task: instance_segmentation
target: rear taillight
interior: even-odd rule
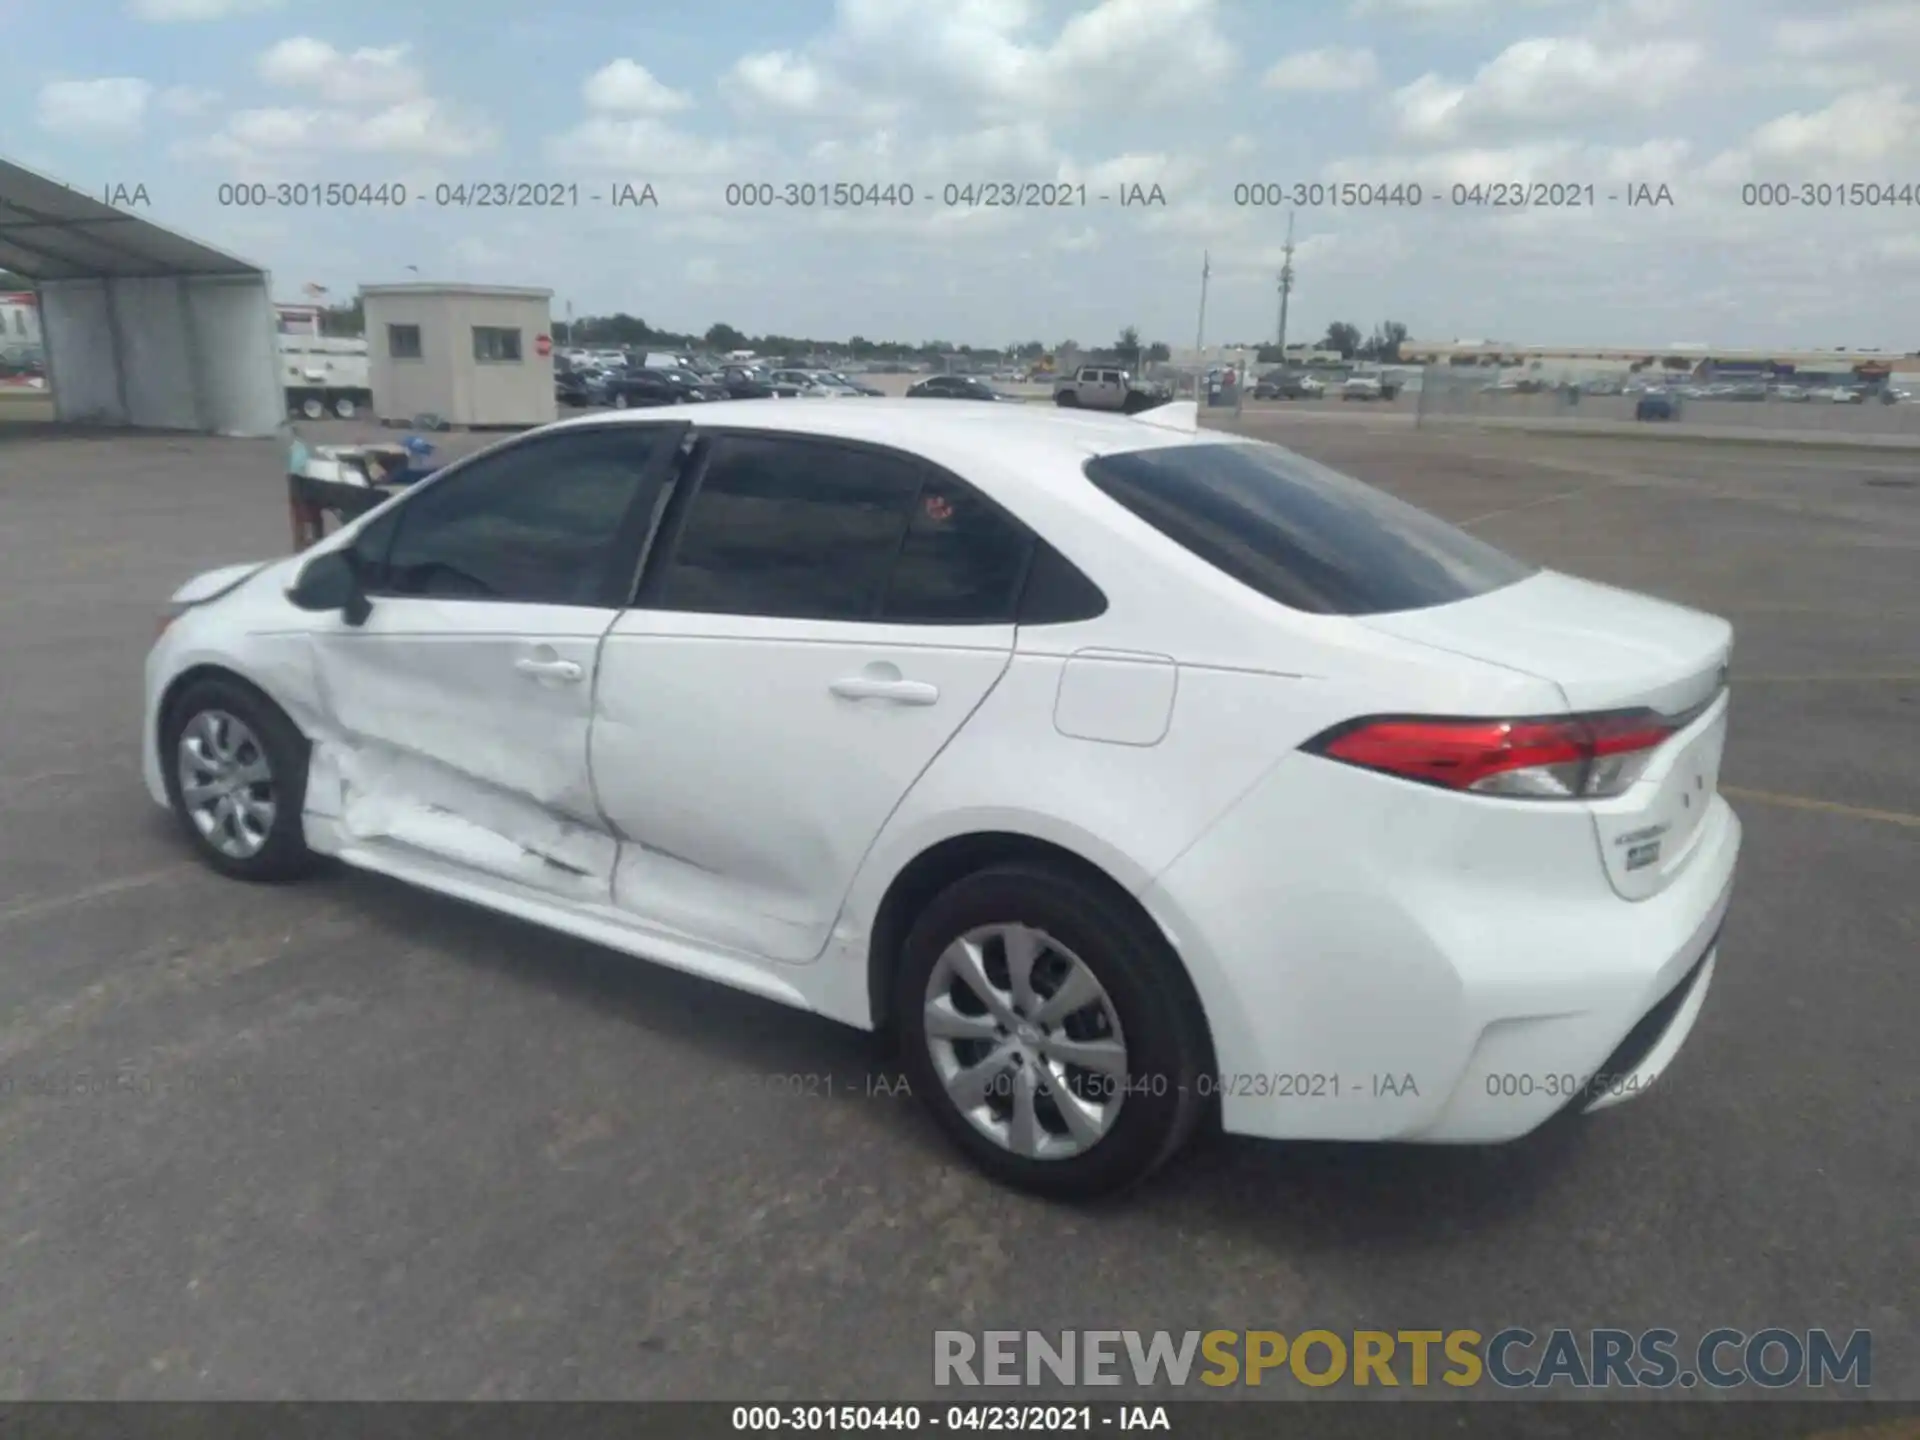
[[[1511,720],[1378,717],[1347,723],[1307,743],[1304,750],[1347,764],[1446,789],[1518,799],[1581,799],[1617,796],[1635,784],[1655,752],[1684,723],[1649,711],[1625,711],[1581,716]]]

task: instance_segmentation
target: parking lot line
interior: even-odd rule
[[[107,881],[69,893],[22,901],[0,908],[0,926],[133,890],[140,889],[177,876],[196,867],[187,862],[177,862],[160,869]]]
[[[1809,811],[1834,814],[1849,818],[1893,824],[1911,828],[1920,828],[1920,815],[1905,812],[1876,809],[1820,799],[1731,786],[1721,786],[1720,793],[1728,798]]]

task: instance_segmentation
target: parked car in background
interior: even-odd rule
[[[1387,398],[1385,386],[1378,376],[1356,375],[1347,379],[1342,386],[1340,398],[1344,401],[1358,401],[1367,402],[1380,401]]]
[[[1133,414],[1157,407],[1170,399],[1170,392],[1164,387],[1136,381],[1131,372],[1112,366],[1086,366],[1056,383],[1053,396],[1056,406]]]
[[[886,392],[874,386],[842,372],[832,371],[820,372],[821,377],[836,383],[858,395],[868,397],[883,397]]]
[[[1017,398],[996,390],[985,382],[972,376],[939,375],[912,384],[906,392],[907,398],[948,399],[1020,403]]]
[[[687,371],[640,367],[634,367],[608,376],[603,386],[606,402],[619,409],[718,401],[729,398],[725,389],[716,385],[706,385]]]
[[[562,406],[572,408],[584,408],[599,402],[586,376],[576,369],[557,369],[554,376],[556,402]]]
[[[768,378],[777,395],[785,397],[823,398],[841,396],[849,392],[822,384],[810,371],[796,368],[783,368],[772,371]]]
[[[729,365],[722,368],[716,381],[727,393],[731,399],[772,398],[776,392],[764,373],[754,367],[741,365]]]
[[[1312,377],[1295,373],[1275,371],[1271,372],[1257,380],[1252,391],[1254,398],[1287,400],[1318,398],[1324,394],[1325,386]]]
[[[1649,391],[1640,397],[1635,406],[1635,420],[1640,421],[1670,421],[1678,418],[1681,398],[1669,391]]]
[[[1834,404],[1863,404],[1867,395],[1865,389],[1857,386],[1837,385],[1824,392],[1823,398]]]

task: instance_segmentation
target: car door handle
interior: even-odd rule
[[[582,679],[585,672],[581,665],[572,661],[561,659],[546,660],[530,658],[522,658],[515,661],[515,669],[521,674],[537,679],[567,682],[576,682]]]
[[[834,681],[829,688],[834,695],[851,700],[885,700],[904,705],[924,706],[936,703],[940,695],[937,687],[929,683],[902,679],[890,679],[862,675]]]

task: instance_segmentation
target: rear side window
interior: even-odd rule
[[[919,495],[905,539],[893,566],[882,618],[890,621],[910,623],[989,624],[1013,621],[1031,547],[1031,535],[972,488],[956,480],[937,477],[928,481]]]
[[[824,620],[874,619],[894,561],[907,535],[911,510],[925,478],[918,467],[903,459],[851,447],[779,437],[719,439],[688,511],[682,535],[655,594],[642,602],[660,610]]]
[[[1216,442],[1107,455],[1088,462],[1085,473],[1099,489],[1183,548],[1266,597],[1302,612],[1356,616],[1420,609],[1470,598],[1523,580],[1537,569],[1426,513],[1368,485],[1272,445]]]

